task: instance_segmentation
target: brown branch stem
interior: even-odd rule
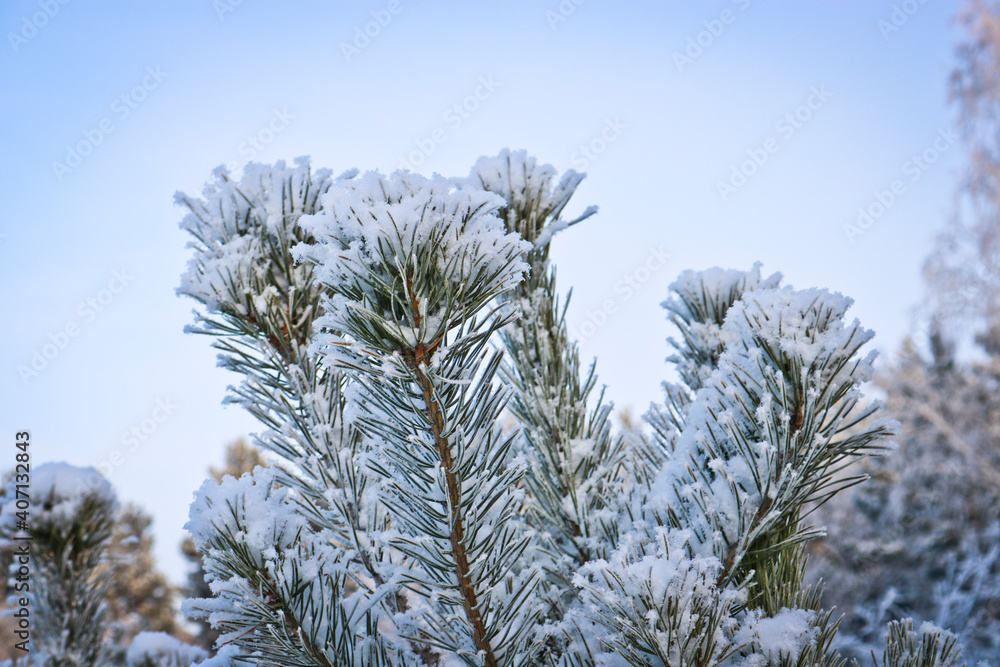
[[[465,541],[465,527],[461,509],[461,485],[456,473],[450,443],[444,435],[445,423],[443,411],[437,399],[430,379],[425,372],[425,363],[434,352],[419,344],[413,352],[414,372],[423,397],[446,481],[450,510],[450,538],[452,554],[455,562],[458,584],[466,616],[472,628],[475,647],[485,654],[484,667],[497,667],[497,660],[486,634],[486,629],[479,607],[474,583],[470,577],[470,566]]]

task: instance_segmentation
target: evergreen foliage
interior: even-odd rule
[[[210,467],[208,474],[219,483],[227,475],[238,477],[253,471],[256,467],[266,464],[259,450],[241,438],[230,443],[225,450],[225,465],[221,468]],[[181,551],[191,567],[187,579],[187,585],[182,589],[188,598],[211,598],[212,592],[205,578],[203,555],[198,551],[190,537],[186,537],[181,544]],[[218,639],[218,632],[212,628],[208,622],[200,618],[197,623],[198,631],[193,640],[198,646],[209,651],[214,648]]]
[[[27,536],[30,553],[29,590],[17,593],[16,597],[27,597],[33,635],[29,644],[31,663],[40,667],[92,667],[101,663],[105,656],[104,638],[107,627],[106,595],[112,585],[112,567],[106,557],[106,550],[113,533],[114,517],[118,502],[109,484],[92,468],[79,468],[62,463],[47,463],[31,470],[31,505],[26,523],[30,526],[30,534],[17,525],[22,520],[17,514],[16,476],[8,483],[3,497],[2,534],[5,546],[15,548]],[[18,591],[16,578],[11,577],[11,588]]]
[[[795,290],[753,270],[685,272],[664,304],[683,339],[673,342],[681,384],[666,384],[666,400],[646,415],[652,431],[613,435],[593,367],[583,372],[547,253],[554,234],[593,215],[561,217],[583,175],[570,172],[563,176],[520,151],[478,161],[467,179],[349,172],[338,180],[306,163],[249,166],[238,183],[220,169],[201,199],[177,196],[191,212],[181,224],[195,236],[194,254],[180,291],[205,305],[194,330],[214,337],[222,364],[244,377],[228,399],[245,406],[265,426],[254,442],[273,454],[272,466],[203,486],[197,495],[188,526],[204,560],[213,597],[187,602],[186,611],[211,623],[236,661],[273,665],[831,665],[845,664],[833,645],[839,618],[822,605],[819,587],[806,583],[804,549],[823,532],[808,521],[815,508],[865,477],[844,473],[851,462],[884,452],[895,427],[858,388],[872,377],[873,354],[861,351],[873,334],[845,318],[851,300],[824,290]],[[903,665],[912,649],[948,665],[958,650],[942,632],[925,628],[917,639],[892,627],[884,664]]]

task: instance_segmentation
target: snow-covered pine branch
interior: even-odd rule
[[[250,661],[266,665],[327,665],[382,664],[378,656],[388,649],[373,626],[378,620],[369,612],[381,592],[371,596],[352,591],[351,552],[331,544],[328,532],[315,530],[302,514],[298,505],[289,499],[290,489],[279,485],[275,469],[258,468],[237,480],[228,476],[219,485],[210,479],[202,486],[191,509],[192,518],[187,527],[204,556],[204,566],[214,598],[185,602],[185,611],[194,618],[204,617],[221,632],[219,646],[237,645]]]
[[[568,221],[560,216],[585,175],[569,170],[556,182],[556,169],[550,165],[541,165],[524,151],[503,151],[495,157],[479,159],[467,178],[459,182],[462,187],[496,193],[507,202],[498,212],[507,229],[533,244],[526,258],[532,268],[526,279],[500,299],[520,307],[522,315],[500,332],[507,355],[503,370],[504,379],[515,391],[510,407],[522,430],[519,448],[528,463],[525,483],[529,499],[529,520],[540,536],[547,536],[551,543],[534,558],[552,553],[544,568],[557,589],[550,597],[553,617],[561,619],[573,572],[592,558],[604,555],[609,546],[592,514],[603,506],[604,497],[620,472],[624,452],[621,437],[612,437],[610,419],[612,405],[604,401],[602,389],[591,406],[591,397],[598,382],[594,364],[582,373],[577,342],[571,340],[565,318],[568,297],[561,302],[556,285],[556,271],[548,259],[552,235],[595,214],[597,207],[588,207],[580,216]]]
[[[666,385],[666,402],[646,415],[653,433],[614,437],[593,372],[581,373],[577,344],[570,341],[547,252],[552,235],[594,212],[567,222],[560,216],[582,176],[571,171],[553,186],[555,171],[522,153],[505,152],[479,162],[466,180],[376,173],[336,180],[301,163],[296,168],[252,166],[237,186],[221,171],[203,200],[181,199],[193,211],[184,224],[199,239],[183,290],[209,307],[196,330],[216,337],[224,365],[246,377],[233,394],[268,429],[258,437],[277,465],[200,489],[188,524],[202,550],[215,597],[185,605],[224,632],[225,651],[212,660],[280,665],[427,666],[465,665],[844,667],[832,644],[839,621],[821,606],[820,588],[805,582],[803,547],[821,532],[807,522],[811,509],[863,477],[845,475],[844,467],[861,456],[883,453],[894,427],[858,389],[871,375],[872,354],[861,353],[873,334],[844,319],[851,300],[824,290],[779,288],[780,276],[718,269],[681,275],[666,306],[683,339],[674,343],[682,385]],[[909,667],[910,634],[891,627],[885,667]],[[929,627],[914,644],[947,662],[958,654],[945,634]],[[520,427],[505,432],[499,423],[508,404]]]
[[[881,440],[892,434],[893,424],[875,419],[879,403],[864,403],[857,387],[870,378],[873,353],[860,358],[859,351],[873,334],[843,320],[850,299],[821,290],[777,289],[778,276],[762,281],[756,266],[749,274],[717,270],[684,274],[671,288],[676,295],[665,303],[685,338],[674,344],[685,387],[667,387],[668,407],[651,411],[670,458],[646,493],[628,497],[627,516],[636,518],[607,562],[589,563],[578,578],[589,606],[582,613],[606,628],[606,643],[630,654],[626,658],[633,666],[661,660],[666,664],[708,665],[767,652],[775,639],[752,639],[764,627],[805,626],[787,646],[793,662],[836,664],[835,654],[821,651],[837,630],[829,615],[819,612],[819,595],[803,584],[803,545],[819,533],[804,522],[809,507],[859,479],[836,476],[854,457],[882,452]],[[720,611],[681,631],[675,624],[701,604]]]
[[[350,372],[353,419],[371,441],[370,467],[383,477],[380,497],[392,515],[392,533],[385,539],[408,558],[397,574],[412,593],[413,608],[395,618],[401,633],[441,652],[441,660],[488,666],[524,664],[536,651],[535,572],[514,567],[530,540],[519,519],[523,493],[517,490],[525,465],[512,455],[513,436],[501,433],[499,419],[510,392],[494,385],[501,354],[488,349],[489,338],[517,315],[512,308],[494,306],[497,297],[520,282],[528,268],[521,257],[530,246],[506,231],[495,213],[505,202],[495,194],[457,189],[449,181],[401,173],[388,176],[371,173],[333,187],[323,200],[323,210],[301,221],[317,242],[297,247],[296,255],[317,265],[318,279],[332,292],[318,325],[330,330],[315,337],[314,349],[323,353],[327,364]]]
[[[360,437],[344,420],[343,375],[325,368],[308,348],[325,289],[314,280],[312,266],[295,262],[290,248],[311,238],[298,224],[300,216],[317,212],[321,196],[337,181],[329,170],[312,171],[304,158],[294,166],[248,164],[238,184],[221,168],[199,200],[178,193],[177,200],[190,210],[181,226],[192,234],[194,254],[178,292],[204,303],[208,312],[196,315],[197,325],[190,330],[215,337],[221,365],[244,376],[243,383],[232,389],[229,400],[246,408],[266,429],[255,438],[258,444],[276,456],[273,482],[295,491],[283,497],[321,538],[346,550],[325,566],[331,578],[318,589],[340,591],[346,583],[336,578],[349,568],[352,588],[377,599],[386,592],[382,563],[389,558],[371,533],[386,529],[386,515],[374,502],[365,468],[359,465]],[[323,656],[330,639],[324,636],[318,646],[298,630],[308,623],[296,614],[303,611],[273,592],[279,583],[252,559],[212,559],[205,566],[220,591],[228,584],[248,586],[247,599],[262,616],[240,615],[224,620],[232,643],[251,654],[266,633],[269,614],[278,614],[290,645],[272,651],[272,659],[301,665],[302,655]],[[198,549],[223,549],[199,512],[193,511],[191,527]],[[188,601],[187,612],[222,624],[216,600]],[[242,507],[241,487],[228,486],[234,508]],[[240,532],[223,534],[231,549],[240,549]],[[364,622],[377,628],[377,619],[366,614]],[[212,491],[206,486],[200,493],[201,503]],[[333,552],[321,551],[314,558],[321,561]],[[361,640],[361,644],[379,646],[378,640]],[[345,172],[339,179],[353,178],[355,172]]]
[[[297,487],[316,521],[324,522],[325,490],[349,485],[350,474],[341,469],[341,452],[354,445],[340,418],[342,379],[328,373],[306,349],[320,305],[323,289],[315,283],[311,266],[295,263],[289,248],[309,238],[298,225],[299,216],[316,212],[320,196],[334,183],[330,170],[311,171],[307,159],[299,159],[296,166],[249,164],[237,184],[223,167],[214,172],[215,181],[204,188],[202,200],[178,193],[175,200],[190,210],[180,225],[193,236],[194,255],[177,291],[206,305],[207,313],[195,313],[196,323],[189,331],[214,336],[221,366],[245,376],[228,400],[243,406],[266,426],[256,442],[281,457],[284,483]],[[350,501],[337,498],[340,506],[350,515]]]

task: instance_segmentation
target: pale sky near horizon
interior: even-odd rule
[[[574,167],[589,174],[567,209],[570,216],[595,203],[600,213],[557,236],[552,249],[562,288],[574,288],[569,320],[617,406],[639,415],[660,395],[670,332],[659,304],[678,273],[689,268],[748,268],[757,260],[796,287],[827,287],[855,298],[854,316],[877,333],[876,347],[890,354],[914,324],[912,314],[921,299],[920,265],[948,218],[964,159],[945,92],[953,60],[957,2],[705,2],[515,1],[500,3],[392,1],[322,3],[213,0],[158,2],[15,0],[0,3],[0,131],[8,157],[1,166],[0,265],[4,281],[4,360],[0,368],[1,427],[10,447],[0,470],[14,466],[13,433],[30,428],[34,463],[56,460],[103,467],[123,499],[136,501],[154,515],[160,566],[179,584],[185,572],[178,548],[191,496],[228,442],[257,428],[249,416],[220,404],[234,376],[217,368],[208,339],[182,334],[194,303],[174,295],[188,256],[173,192],[198,195],[215,165],[311,156],[315,167],[393,170],[403,165],[427,174],[465,175],[478,156],[521,147],[561,171]],[[857,228],[860,207],[874,216]]]

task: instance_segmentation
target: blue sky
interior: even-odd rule
[[[465,175],[477,157],[520,147],[558,168],[588,172],[567,213],[597,204],[600,214],[556,237],[553,253],[563,288],[574,287],[569,319],[617,406],[642,414],[667,376],[668,330],[660,304],[679,271],[717,266],[748,269],[757,259],[797,287],[824,286],[855,298],[854,315],[877,332],[876,345],[889,355],[912,327],[921,296],[920,267],[935,233],[947,222],[964,158],[945,95],[956,35],[954,2],[580,2],[268,2],[253,0],[142,2],[33,0],[0,2],[0,129],[7,158],[1,164],[0,264],[5,330],[0,379],[2,434],[31,429],[35,464],[54,459],[103,467],[123,498],[139,502],[156,517],[157,556],[174,581],[185,571],[177,549],[192,494],[229,441],[256,429],[250,417],[220,404],[233,377],[218,368],[208,340],[182,333],[194,304],[174,295],[188,255],[173,192],[199,193],[216,165],[312,156],[314,166],[390,170],[406,165],[420,172]],[[858,226],[859,208],[869,210],[870,221]]]

